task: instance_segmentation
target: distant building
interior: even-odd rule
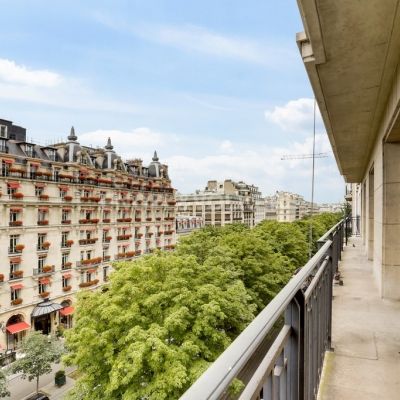
[[[176,218],[176,231],[178,241],[180,239],[179,238],[188,234],[203,227],[204,226],[204,222],[202,217],[200,216],[188,215],[178,215]]]
[[[205,225],[221,226],[234,223],[242,223],[250,227],[253,227],[265,218],[265,205],[258,187],[241,182],[237,182],[230,180],[226,180],[222,182],[212,180],[208,182],[204,191],[198,191],[194,194],[186,195],[177,195],[177,212],[179,216],[184,215],[193,215],[197,217],[202,217]]]

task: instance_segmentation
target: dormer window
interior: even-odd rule
[[[0,137],[3,138],[8,138],[8,127],[4,125],[0,125]]]
[[[25,152],[28,157],[33,157],[34,152],[33,149],[33,145],[31,144],[26,144],[25,147]]]
[[[87,157],[83,155],[80,157],[80,163],[86,165],[87,165]]]
[[[47,149],[47,154],[48,158],[52,161],[55,161],[56,159],[56,150],[54,149]]]

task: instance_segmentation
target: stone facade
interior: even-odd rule
[[[99,288],[108,280],[113,261],[133,259],[156,248],[171,249],[175,246],[175,192],[169,179],[167,166],[160,163],[156,153],[149,166],[145,167],[141,160],[123,161],[114,151],[110,139],[103,149],[81,146],[73,128],[66,142],[45,147],[26,142],[18,126],[19,138],[10,139],[13,125],[8,121],[0,120],[1,135],[0,142],[0,215],[2,219],[0,241],[1,278],[0,307],[0,345],[4,348],[12,349],[18,346],[25,332],[30,329],[40,330],[46,333],[53,332],[60,324],[67,328],[72,325],[75,296],[80,290],[91,290]],[[47,306],[47,313],[34,317],[41,311]]]

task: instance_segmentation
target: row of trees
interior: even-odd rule
[[[251,230],[242,225],[230,225],[223,228],[206,227],[182,239],[174,252],[158,252],[131,262],[118,263],[106,291],[100,292],[84,292],[79,296],[75,326],[66,334],[69,353],[64,360],[68,363],[76,365],[80,373],[75,389],[70,393],[70,398],[91,400],[110,399],[152,399],[157,400],[178,398],[268,303],[288,281],[295,270],[307,262],[309,226],[312,222],[314,241],[339,220],[339,215],[327,214],[292,223],[264,222]]]

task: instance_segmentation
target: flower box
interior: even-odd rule
[[[72,179],[74,178],[73,175],[64,173],[60,173],[58,176],[60,177],[58,178],[65,179]]]
[[[64,224],[71,224],[71,220],[62,220],[61,223]]]
[[[40,194],[42,195],[39,195],[39,199],[42,200],[47,200],[49,199],[49,195],[44,194]]]
[[[67,240],[66,243],[66,245],[69,247],[73,245],[74,243],[74,241],[70,239],[71,240]]]
[[[111,258],[111,256],[107,255],[103,257],[103,261],[109,261]]]
[[[135,218],[135,222],[141,222],[141,218]]]
[[[71,290],[72,288],[72,286],[70,285],[63,287],[62,291],[63,290],[65,292],[67,292]]]
[[[112,180],[110,179],[102,178],[98,178],[98,182],[101,183],[108,184],[112,184]]]
[[[161,221],[162,218],[160,217],[156,217],[156,221]]]
[[[135,253],[134,251],[129,251],[125,253],[125,256],[128,257],[132,257],[136,254]]]
[[[40,225],[48,225],[49,223],[49,221],[47,220],[41,220],[37,221],[37,224]]]
[[[9,170],[9,172],[16,173],[23,173],[24,171],[23,169],[16,167],[10,167]]]
[[[175,245],[173,244],[169,245],[165,245],[165,249],[174,249],[175,247]]]
[[[48,273],[53,271],[54,266],[50,265],[45,265],[44,267],[43,265],[42,272],[44,273]]]
[[[111,219],[109,218],[105,218],[104,220],[103,218],[103,223],[110,223],[111,221]]]
[[[42,243],[42,248],[47,249],[51,246],[51,243],[47,241],[46,241]]]
[[[11,305],[17,305],[22,304],[23,301],[22,298],[19,298],[15,299],[11,301]]]
[[[141,233],[139,233],[135,236],[140,239],[141,237],[142,239],[143,234]]]
[[[3,282],[4,280],[4,274],[0,274],[0,282]]]
[[[100,202],[101,198],[99,197],[89,197],[89,200],[92,202]]]
[[[13,276],[19,278],[23,277],[24,271],[20,270],[15,270],[17,271],[12,272]]]
[[[22,244],[18,244],[15,246],[15,250],[18,252],[23,251],[25,247],[26,246]]]
[[[109,242],[113,239],[112,238],[111,236],[107,236],[103,239],[107,242]]]
[[[68,261],[69,262],[65,262],[63,268],[70,268],[72,266],[72,262]]]
[[[133,236],[130,234],[127,234],[123,235],[119,235],[117,236],[117,240],[127,240],[131,238]]]
[[[136,250],[135,254],[136,252],[136,255],[140,255],[141,254],[141,250]]]
[[[99,280],[98,279],[94,279],[94,280],[86,282],[83,282],[79,284],[79,287],[83,288],[86,287],[92,286],[98,284]]]
[[[12,226],[22,226],[23,224],[23,222],[21,221],[10,221],[9,225]]]
[[[73,196],[67,195],[65,197],[64,195],[64,200],[68,202],[71,201],[72,201],[73,198],[71,197]]]
[[[168,205],[172,205],[171,206],[176,204],[176,201],[168,201]]]
[[[24,198],[24,194],[20,192],[16,192],[12,194],[12,198],[15,199],[22,199]]]
[[[99,221],[99,219],[97,218],[93,219],[90,219],[90,223],[97,224]]]
[[[112,200],[113,199],[108,197],[106,198],[105,199],[106,202],[111,202]]]
[[[81,224],[86,224],[90,222],[90,219],[80,219],[79,222]]]
[[[88,202],[89,201],[89,197],[82,197],[80,198],[81,202]]]
[[[48,298],[50,296],[50,292],[46,291],[41,293],[38,295],[42,298]]]
[[[137,200],[137,204],[142,204],[142,200]]]
[[[147,217],[146,220],[147,222],[151,222],[152,220],[152,218],[151,217]]]

